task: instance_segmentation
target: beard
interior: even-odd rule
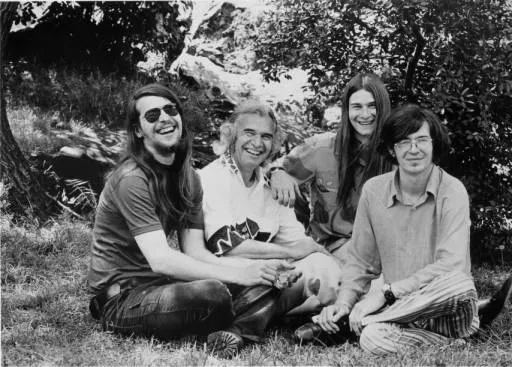
[[[168,157],[176,153],[177,149],[179,144],[170,147],[168,146],[155,145],[154,147],[157,153],[160,155]]]

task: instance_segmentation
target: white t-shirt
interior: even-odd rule
[[[306,238],[305,230],[301,223],[297,220],[293,209],[281,205],[273,198],[269,187],[265,180],[261,168],[257,168],[255,183],[250,187],[245,187],[241,174],[232,158],[229,154],[224,154],[198,172],[202,181],[203,193],[204,228],[207,241],[207,248],[216,255],[220,256],[247,239],[251,239],[285,245]]]

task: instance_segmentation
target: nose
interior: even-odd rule
[[[417,147],[417,142],[414,140],[411,141],[411,146],[409,150],[410,153],[415,153],[419,152],[418,145]]]
[[[170,115],[167,113],[165,111],[162,107],[160,110],[159,121],[170,121],[168,120],[176,121],[179,115],[179,113],[175,115]]]
[[[173,116],[168,115],[162,108],[160,111],[159,121],[164,121],[168,120]]]
[[[259,134],[255,134],[252,139],[251,141],[254,146],[258,147],[262,146],[262,139],[260,135]]]
[[[369,107],[365,106],[362,109],[362,116],[365,117],[370,117],[371,114],[370,109]]]

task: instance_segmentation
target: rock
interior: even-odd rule
[[[82,158],[85,154],[85,150],[83,148],[79,147],[73,147],[65,146],[60,149],[58,154],[56,155],[66,156],[72,158],[78,159]]]

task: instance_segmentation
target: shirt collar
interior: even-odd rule
[[[388,208],[392,206],[396,200],[400,200],[400,194],[398,190],[399,178],[399,171],[398,166],[394,172],[395,172],[390,181],[388,189],[387,201],[386,204]],[[438,166],[434,164],[426,186],[426,193],[432,195],[435,199],[439,190],[441,170]]]
[[[237,176],[243,184],[243,179],[240,171],[233,157],[229,152],[225,152],[220,156],[220,160],[221,164],[227,168],[233,175]],[[261,180],[262,175],[265,179],[266,178],[262,173],[262,167],[257,167],[255,171],[255,182],[258,183],[263,182],[264,186],[270,187],[269,183],[267,179]]]

